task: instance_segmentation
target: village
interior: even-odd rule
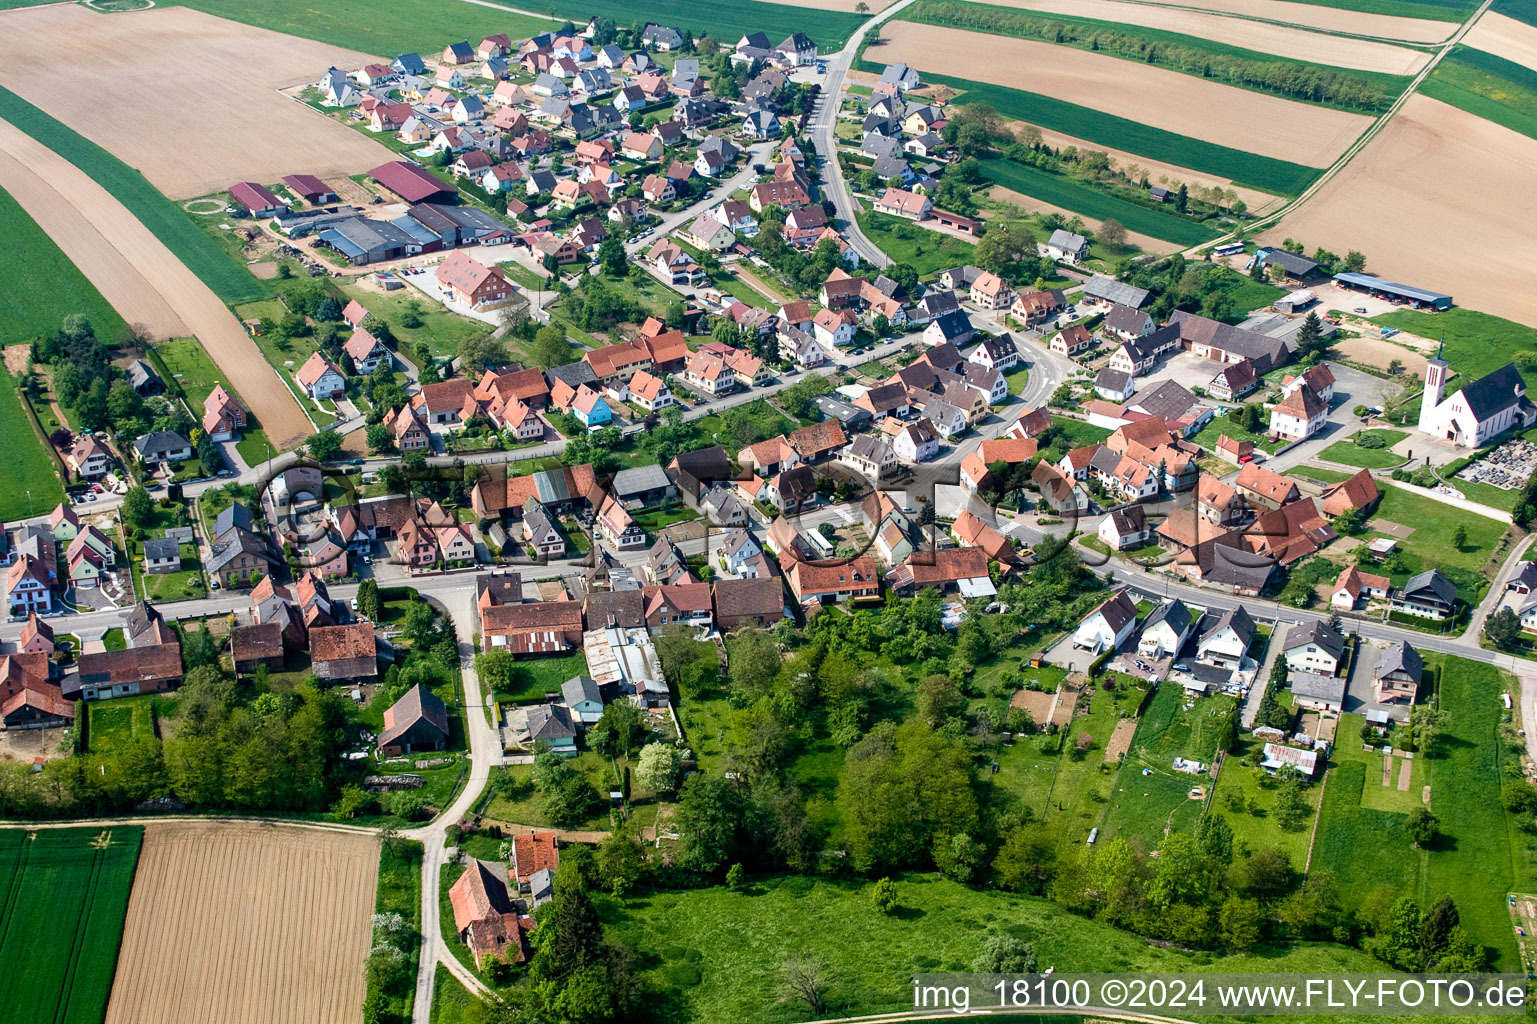
[[[1504,967],[1507,912],[1442,874],[1422,894],[1353,861],[1369,835],[1416,862],[1468,865],[1488,852],[1448,811],[1476,803],[1515,831],[1537,806],[1537,731],[1520,726],[1537,701],[1537,560],[1531,552],[1537,417],[1520,354],[1470,354],[1452,295],[1366,273],[1366,257],[1244,236],[1242,209],[1220,204],[1238,239],[1160,255],[1117,243],[1110,224],[1003,200],[977,169],[983,106],[878,49],[818,47],[810,28],[716,38],[646,20],[627,28],[599,16],[528,36],[511,30],[316,73],[277,90],[285,104],[394,157],[344,176],[315,165],[186,199],[184,209],[272,290],[230,307],[263,381],[233,373],[204,341],[128,329],[113,340],[79,316],[7,360],[64,486],[0,525],[0,809],[19,819],[236,814],[365,836],[381,873],[372,917],[352,927],[372,1019],[481,1022],[442,1009],[450,995],[490,1007],[529,990],[541,929],[584,900],[599,941],[675,945],[628,895],[639,885],[691,925],[687,887],[744,900],[794,877],[823,896],[895,883],[917,902],[918,879],[1066,904],[1076,923],[1224,956],[1299,940],[1337,943],[1362,970]],[[1237,870],[1158,920],[1120,913],[1075,878],[1122,854],[1147,879],[1184,836],[1212,862],[1274,872],[1275,897]],[[1384,953],[1392,900],[1443,896],[1476,934],[1411,965]],[[908,764],[932,764],[953,819],[894,823],[867,801]],[[604,1019],[634,1019],[627,958],[603,966]],[[1291,912],[1317,872],[1349,891],[1333,908]],[[1183,217],[1189,194],[1143,175],[1138,196]],[[826,1017],[825,979],[779,995],[797,1012]],[[675,996],[687,975],[650,960],[632,970]],[[273,390],[312,431],[281,436]],[[1234,901],[1255,906],[1251,924],[1221,928]],[[1475,747],[1501,778],[1470,766]]]

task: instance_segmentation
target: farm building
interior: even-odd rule
[[[230,187],[229,194],[231,201],[245,210],[253,217],[263,217],[287,211],[287,204],[262,185],[254,182],[240,182]]]
[[[1376,297],[1409,305],[1415,308],[1430,308],[1439,311],[1449,309],[1453,304],[1452,296],[1390,281],[1362,273],[1347,272],[1335,275],[1334,280],[1344,288],[1368,293]]]
[[[378,743],[381,756],[392,757],[421,752],[443,750],[448,738],[449,730],[447,711],[441,699],[419,683],[410,689],[393,705],[384,712],[382,729]]]
[[[394,161],[373,168],[368,173],[372,179],[409,203],[419,203],[430,199],[453,198],[457,196],[457,191],[431,174],[419,165],[412,162]]]
[[[319,178],[309,174],[293,174],[284,176],[282,180],[287,187],[309,204],[316,206],[337,202],[338,198],[333,189]]]

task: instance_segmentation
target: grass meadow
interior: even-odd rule
[[[156,189],[141,173],[11,91],[0,88],[0,116],[81,169],[108,191],[226,303],[249,301],[265,296],[267,290],[241,263],[222,249],[193,223],[192,217]]]
[[[1425,338],[1443,340],[1445,358],[1456,375],[1448,384],[1448,393],[1506,365],[1519,350],[1537,350],[1537,328],[1473,310],[1455,308],[1439,313],[1398,310],[1371,318],[1373,323],[1396,328]],[[1529,388],[1537,387],[1537,372],[1524,374]]]
[[[0,957],[6,965],[6,998],[0,1001],[0,1023],[17,1024],[46,1021],[56,1024],[98,1024],[105,1016],[142,836],[142,828],[116,826],[108,828],[0,830],[0,890],[5,894],[0,905]]]
[[[923,80],[965,91],[953,103],[987,102],[1007,118],[1024,121],[1101,145],[1230,179],[1236,183],[1287,196],[1298,194],[1319,175],[1320,169],[1247,152],[1180,135],[1046,95],[926,72]],[[864,59],[858,69],[879,74],[884,66]]]
[[[0,190],[0,235],[7,241],[7,259],[0,266],[0,292],[5,295],[5,315],[0,318],[0,346],[22,343],[57,330],[66,316],[77,313],[87,316],[100,338],[115,339],[125,322],[100,293],[8,192]]]
[[[862,231],[894,261],[910,265],[923,277],[937,274],[947,268],[972,262],[975,245],[950,235],[929,230],[897,217],[868,211],[860,203],[856,219]]]
[[[999,158],[980,161],[983,175],[992,181],[1018,192],[1099,220],[1112,219],[1120,221],[1128,230],[1191,247],[1219,236],[1218,230],[1180,216],[1151,209],[1080,183],[1064,175],[1055,174]]]
[[[0,450],[0,471],[7,483],[0,491],[0,521],[21,518],[44,513],[63,498],[63,489],[53,460],[22,403],[21,398],[8,374],[0,373],[0,380],[6,385],[0,398],[0,435],[9,441]]]
[[[1421,85],[1420,92],[1532,138],[1537,138],[1537,72],[1516,63],[1483,51],[1460,45],[1447,57]]]
[[[1409,436],[1407,432],[1383,429],[1362,431],[1348,439],[1332,443],[1317,456],[1324,461],[1363,468],[1389,468],[1397,466],[1405,461],[1403,457],[1394,453],[1390,448]],[[1365,447],[1358,443],[1363,435],[1373,435],[1382,438],[1386,443],[1385,447],[1371,448]]]

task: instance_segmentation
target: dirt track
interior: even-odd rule
[[[1075,16],[1184,34],[1287,58],[1351,69],[1405,75],[1419,71],[1430,57],[1427,53],[1386,43],[1323,34],[1298,27],[1279,25],[1255,20],[1119,0],[989,0],[1000,5],[1045,13]]]
[[[0,19],[0,83],[138,169],[160,190],[173,198],[188,198],[221,191],[240,179],[274,183],[285,173],[306,172],[324,176],[356,173],[392,158],[389,151],[365,136],[275,92],[278,87],[317,80],[329,66],[352,70],[374,57],[176,7],[104,16],[70,3],[8,11]],[[68,59],[61,59],[60,44],[67,39]]]
[[[372,836],[236,823],[168,824],[147,825],[130,902],[106,1024],[289,1024],[353,1024],[360,1020],[364,993],[363,960],[369,950],[379,848]]]
[[[1302,2],[1288,2],[1284,0],[1178,0],[1178,6],[1194,7],[1289,23],[1305,27],[1412,42],[1430,43],[1444,41],[1457,28],[1455,23],[1366,13]]]
[[[168,334],[195,335],[218,366],[239,389],[275,446],[286,447],[314,430],[298,404],[228,308],[178,258],[109,193],[78,168],[5,121],[0,121],[0,182],[129,321],[141,319],[130,311],[144,310],[146,323],[161,322]]]
[[[1035,41],[899,21],[887,24],[880,59],[886,62],[903,61],[918,69],[1040,93],[1173,132],[1245,151],[1315,166],[1327,166],[1372,123],[1368,117],[1292,101],[1106,55]]]
[[[1537,198],[1530,186],[1537,178],[1537,141],[1422,95],[1414,95],[1385,129],[1315,196],[1262,237],[1273,244],[1289,236],[1303,242],[1308,251],[1320,246],[1339,253],[1354,248],[1368,255],[1368,272],[1396,281],[1451,294],[1458,305],[1529,323],[1537,323],[1537,291],[1531,287],[1531,269],[1537,250],[1530,226],[1537,222]],[[1476,239],[1478,259],[1449,257],[1448,239]]]
[[[1519,64],[1531,70],[1537,70],[1537,28],[1490,10],[1484,13],[1462,41],[1466,45]]]

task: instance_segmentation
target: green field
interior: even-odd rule
[[[970,888],[932,875],[897,876],[900,910],[887,916],[871,906],[869,882],[803,877],[756,878],[748,891],[737,893],[718,887],[686,891],[653,891],[621,908],[605,898],[601,912],[622,940],[640,952],[644,979],[656,987],[658,1019],[699,1024],[733,1024],[750,1021],[774,1024],[806,1018],[804,1008],[777,998],[780,965],[793,953],[811,954],[827,964],[829,1017],[912,1009],[911,975],[921,971],[967,971],[990,930],[1002,931],[1033,944],[1041,963],[1062,971],[1371,971],[1376,962],[1349,948],[1322,944],[1268,945],[1247,956],[1221,957],[1209,953],[1187,954],[1069,912],[1047,900]]]
[[[925,229],[898,217],[867,211],[859,203],[856,218],[862,231],[894,261],[910,265],[922,276],[937,274],[945,269],[971,262],[975,246],[951,235]]]
[[[1204,801],[1190,798],[1192,787],[1212,785],[1209,776],[1174,771],[1172,765],[1176,756],[1210,765],[1214,759],[1219,729],[1236,702],[1232,696],[1218,695],[1198,700],[1187,708],[1183,689],[1175,684],[1160,685],[1139,722],[1130,748],[1119,772],[1103,824],[1106,837],[1141,838],[1149,847],[1156,846],[1166,831],[1191,831],[1202,816]]]
[[[1461,22],[1478,5],[1476,0],[1299,0],[1304,3],[1360,12],[1422,19]],[[1523,0],[1511,0],[1518,3]]]
[[[1075,181],[1066,176],[1054,174],[999,158],[980,160],[982,174],[989,179],[1012,190],[1099,220],[1112,219],[1120,221],[1128,230],[1187,246],[1193,246],[1220,236],[1219,230],[1177,215],[1150,209]]]
[[[1448,393],[1511,362],[1518,352],[1528,350],[1537,351],[1537,328],[1460,307],[1438,313],[1429,313],[1401,310],[1370,318],[1373,323],[1396,328],[1422,337],[1443,340],[1443,355],[1456,375],[1448,386]],[[1537,387],[1537,373],[1526,372],[1528,388]]]
[[[1363,468],[1388,468],[1400,465],[1405,459],[1390,449],[1408,436],[1408,432],[1383,429],[1362,431],[1348,439],[1331,444],[1316,456],[1324,461]],[[1361,446],[1357,441],[1363,434],[1381,436],[1387,443],[1386,447],[1370,448]]]
[[[91,753],[101,753],[126,746],[136,741],[154,738],[154,713],[151,704],[159,697],[147,695],[117,698],[110,701],[88,703],[89,725],[89,745]]]
[[[6,487],[0,489],[0,521],[28,517],[45,513],[64,497],[54,461],[46,447],[46,440],[38,434],[9,375],[0,374],[0,380],[6,385],[0,398],[0,435],[8,442],[0,452],[0,472],[8,482]]]
[[[1232,179],[1236,183],[1288,196],[1297,194],[1321,173],[1317,168],[1253,154],[1173,133],[1046,95],[926,72],[923,80],[965,90],[953,103],[986,102],[1006,117],[1025,121],[1108,147],[1112,147],[1152,159]],[[883,65],[866,60],[860,62],[859,69],[879,73]]]
[[[207,237],[179,206],[159,192],[139,172],[7,89],[0,88],[0,116],[86,173],[108,191],[226,303],[254,300],[266,294],[264,286],[238,261]]]
[[[546,692],[558,691],[567,679],[587,673],[586,657],[580,652],[565,655],[519,658],[516,663],[513,679],[514,687],[511,691],[497,692],[496,699],[505,703],[539,703]]]
[[[1256,741],[1251,738],[1239,742],[1224,763],[1216,784],[1211,804],[1211,813],[1225,819],[1233,831],[1236,851],[1252,853],[1264,848],[1278,848],[1287,855],[1293,866],[1300,870],[1305,861],[1320,796],[1320,786],[1315,784],[1304,788],[1304,799],[1314,813],[1303,828],[1284,832],[1272,817],[1277,801],[1278,788],[1274,780],[1261,769],[1248,767],[1240,762]],[[1230,801],[1234,792],[1243,797],[1245,809],[1237,812]]]
[[[1374,890],[1384,887],[1398,895],[1419,895],[1423,852],[1415,850],[1403,830],[1404,814],[1364,806],[1363,797],[1368,783],[1380,786],[1380,775],[1372,781],[1365,762],[1343,759],[1330,769],[1324,788],[1311,871],[1328,870],[1335,874],[1345,908],[1354,909]],[[1341,747],[1360,740],[1341,732],[1338,736]],[[1371,851],[1371,855],[1363,857],[1362,850]]]
[[[1413,532],[1406,538],[1397,536],[1399,556],[1404,572],[1388,572],[1394,586],[1401,586],[1410,575],[1432,568],[1440,568],[1457,585],[1459,598],[1475,605],[1489,584],[1483,572],[1508,527],[1500,521],[1475,514],[1412,492],[1384,480],[1380,486],[1381,501],[1371,517],[1411,527]],[[1329,550],[1330,557],[1343,558],[1357,545],[1377,537],[1392,537],[1369,527],[1357,537],[1335,543]],[[1460,549],[1452,544],[1452,537],[1459,525],[1466,530],[1466,541]]]
[[[619,0],[564,0],[553,8],[580,25],[591,16],[607,17],[620,26],[649,21],[693,32],[696,37],[709,34],[729,47],[743,34],[760,30],[770,36],[770,45],[777,45],[793,32],[803,32],[817,42],[820,53],[827,54],[839,48],[866,19],[864,15],[788,5],[766,5],[758,0],[655,0],[646,4],[643,11]]]
[[[11,829],[0,831],[0,891],[0,961],[6,964],[6,999],[0,1001],[0,1022],[11,1024],[99,1024],[105,1015],[142,836],[142,828],[117,826],[106,829],[44,829],[31,832]]]
[[[1537,73],[1521,65],[1482,51],[1459,45],[1450,55],[1439,63],[1430,77],[1421,84],[1420,92],[1533,138],[1537,138]]]
[[[392,985],[376,989],[381,1011],[378,1018],[382,1024],[410,1021],[415,992],[414,985],[420,940],[422,843],[415,841],[397,840],[394,853],[389,846],[381,845],[375,909],[375,914],[399,914],[408,927],[396,935],[388,936],[390,942],[406,954],[411,968]],[[368,999],[375,998],[376,987],[370,982]],[[457,979],[450,979],[453,988],[463,990]]]
[[[152,351],[161,363],[160,369],[167,374],[166,379],[181,388],[194,418],[201,420],[204,401],[215,385],[221,383],[236,398],[242,401],[239,390],[215,365],[203,347],[195,338],[160,341]],[[235,446],[248,465],[254,465],[268,456],[270,449],[268,439],[252,414],[248,426]]]
[[[7,257],[0,269],[0,290],[5,296],[5,315],[0,318],[0,346],[24,342],[57,330],[66,316],[77,313],[84,314],[91,322],[99,338],[115,339],[125,322],[84,275],[8,193],[0,189],[0,235],[7,241]]]
[[[1495,0],[1492,9],[1500,13],[1532,25],[1537,25],[1537,9],[1527,0]]]
[[[378,317],[388,323],[397,340],[400,353],[413,362],[417,362],[416,345],[425,340],[436,358],[451,358],[457,354],[458,346],[463,339],[485,333],[487,325],[452,312],[438,304],[424,301],[419,293],[409,288],[388,294],[368,289],[344,280],[336,282],[339,290],[348,299],[357,300]],[[421,327],[409,328],[402,325],[402,315],[414,299],[421,322]]]
[[[1386,109],[1410,84],[1409,76],[1343,69],[1335,66],[1293,59],[1176,32],[1141,26],[1132,21],[1118,22],[977,3],[956,4],[948,0],[925,0],[902,11],[899,20],[1052,43],[1142,63],[1155,63],[1165,69],[1302,102],[1314,102],[1341,109],[1376,113]],[[1316,100],[1319,95],[1341,96],[1341,100]]]

